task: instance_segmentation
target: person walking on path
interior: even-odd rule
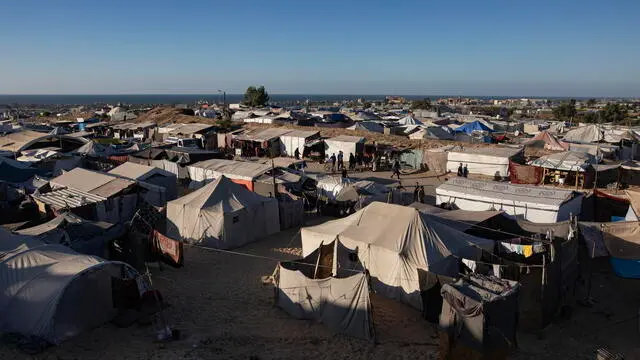
[[[396,157],[392,165],[392,173],[391,177],[392,179],[394,175],[397,176],[398,181],[400,178],[400,163]]]
[[[336,156],[334,152],[329,159],[329,160],[331,164],[331,173],[334,173],[336,169]]]
[[[460,163],[457,171],[457,176],[461,177],[462,175],[463,177],[463,165],[464,164]]]
[[[467,164],[465,164],[463,169],[462,176],[466,178],[467,178],[469,173],[468,169]]]
[[[419,190],[418,191],[418,202],[423,203],[424,203],[425,191],[423,186],[420,186]]]
[[[349,158],[349,170],[351,170],[355,169],[356,164],[356,160],[353,154],[354,153],[350,153]]]
[[[340,150],[338,154],[337,159],[338,170],[342,170],[342,169],[344,166],[343,158],[344,156],[342,150]]]

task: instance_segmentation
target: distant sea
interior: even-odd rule
[[[202,100],[206,100],[210,103],[222,102],[222,94],[169,94],[109,95],[0,95],[0,105],[9,105],[13,104],[30,105],[65,105],[88,104],[114,104],[118,103],[127,104],[187,104]],[[288,104],[303,103],[307,100],[314,102],[328,102],[351,101],[362,98],[368,101],[382,100],[386,95],[324,95],[284,94],[270,94],[270,102]],[[393,95],[403,97],[409,100],[428,98],[433,99],[448,97],[468,97],[482,99],[494,99],[521,98],[517,96],[459,96],[437,95]],[[226,103],[238,103],[243,99],[243,94],[226,94]],[[537,98],[529,97],[524,98]]]

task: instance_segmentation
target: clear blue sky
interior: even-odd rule
[[[164,0],[94,1],[10,0],[3,3],[0,21],[0,94],[210,93],[222,88],[231,93],[241,93],[250,84],[264,84],[271,93],[333,94],[418,94],[584,96],[640,96],[640,0],[583,0],[501,1],[479,0],[437,1],[286,0],[168,1]]]

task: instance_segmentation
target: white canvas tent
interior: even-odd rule
[[[324,244],[337,240],[350,250],[357,250],[358,259],[370,273],[376,291],[386,297],[399,300],[422,310],[421,287],[419,272],[430,272],[441,275],[456,276],[459,270],[459,257],[468,258],[476,258],[483,248],[489,250],[494,246],[493,241],[472,236],[453,229],[439,221],[436,217],[422,213],[413,208],[378,202],[374,202],[363,209],[345,218],[331,221],[315,226],[303,228],[301,233],[303,256],[307,256]]]
[[[341,135],[333,138],[325,139],[325,151],[326,157],[330,157],[334,153],[337,157],[340,150],[344,153],[344,162],[347,163],[349,158],[349,154],[352,153],[355,155],[357,153],[362,153],[364,149],[365,138],[361,137]]]
[[[110,321],[117,315],[118,309],[114,302],[113,279],[132,279],[138,276],[136,270],[124,263],[108,261],[92,256],[82,255],[63,245],[45,244],[28,236],[13,235],[1,230],[0,235],[0,332],[15,333],[44,340],[52,344],[58,344],[87,330]]]
[[[301,156],[304,152],[305,143],[320,136],[318,131],[294,130],[280,136],[281,148],[281,155],[293,157],[296,149],[298,149]]]
[[[447,170],[456,173],[460,163],[467,165],[469,173],[474,174],[478,174],[490,176],[498,176],[504,178],[509,176],[509,161],[523,154],[523,148],[514,148],[504,147],[500,148],[492,147],[483,147],[475,148],[465,147],[461,150],[453,150],[448,152]]]
[[[567,131],[563,138],[564,141],[572,142],[577,143],[587,143],[598,142],[604,139],[603,131],[596,125],[589,125],[580,127]]]
[[[353,252],[336,240],[320,247],[304,258],[295,261],[279,263],[274,274],[274,284],[276,288],[276,304],[292,316],[301,319],[311,319],[322,323],[333,331],[372,341],[374,340],[373,319],[369,294],[369,282],[368,277]]]
[[[568,220],[570,214],[579,215],[581,210],[583,195],[572,191],[535,186],[517,185],[488,181],[473,180],[460,177],[449,180],[436,188],[436,205],[449,204],[459,209],[474,211],[500,210],[509,215],[514,216],[538,223],[551,223]]]
[[[278,205],[276,199],[264,197],[248,190],[244,186],[234,183],[223,175],[214,182],[208,184],[196,191],[167,203],[167,233],[169,237],[210,247],[225,249],[235,248],[273,234],[279,232],[280,228]]]

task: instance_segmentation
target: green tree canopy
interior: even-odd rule
[[[243,104],[253,107],[260,107],[266,105],[270,98],[267,92],[263,86],[256,87],[254,86],[249,86],[245,92],[244,97]]]
[[[425,98],[421,100],[416,100],[412,101],[411,105],[411,109],[422,109],[427,110],[432,108],[431,101],[429,98]]]
[[[596,105],[597,101],[595,98],[592,98],[590,99],[586,102],[587,106],[592,107]]]
[[[607,104],[601,111],[602,122],[614,122],[614,123],[623,121],[627,116],[628,110],[625,106],[618,104]]]
[[[572,118],[576,116],[577,112],[575,105],[577,100],[572,99],[568,102],[563,102],[559,105],[553,109],[554,117],[558,120],[567,120]]]

